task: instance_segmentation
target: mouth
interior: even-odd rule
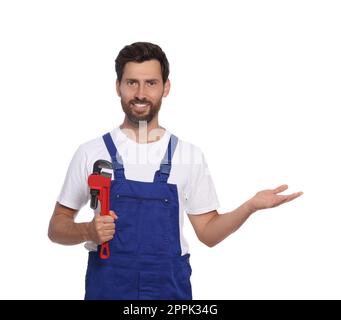
[[[131,103],[131,107],[132,106],[134,110],[140,111],[144,111],[148,109],[147,108],[151,105],[148,103]]]

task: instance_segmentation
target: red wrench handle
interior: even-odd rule
[[[106,242],[101,245],[100,256],[101,259],[108,259],[110,257],[110,253],[109,246],[108,242]]]
[[[105,186],[107,187],[103,187],[102,192],[100,196],[101,200],[101,215],[110,215],[109,206],[109,200],[110,186]],[[101,246],[100,257],[102,259],[107,259],[110,257],[110,253],[109,246],[108,242],[104,242]]]

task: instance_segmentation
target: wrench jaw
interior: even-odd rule
[[[104,160],[98,160],[94,163],[93,168],[93,174],[101,174],[102,169],[108,169],[112,170],[113,168],[112,163],[108,161]]]
[[[90,193],[91,198],[90,201],[90,208],[95,209],[93,210],[97,209],[98,205],[98,200],[100,196],[101,183],[98,183],[99,179],[92,179],[89,177]],[[112,170],[113,168],[111,162],[104,160],[98,160],[94,163],[93,168],[93,172],[91,176],[95,175],[96,176],[100,175],[101,176],[111,179],[112,174],[102,171],[102,169],[108,169]]]

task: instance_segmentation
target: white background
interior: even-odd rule
[[[0,299],[83,299],[87,254],[83,246],[62,246],[51,243],[47,237],[48,224],[70,160],[79,144],[107,132],[122,122],[123,114],[115,90],[114,59],[124,45],[137,41],[148,41],[158,43],[166,53],[170,62],[172,87],[170,95],[164,101],[160,116],[161,124],[180,137],[201,147],[204,152],[214,179],[221,204],[220,213],[231,211],[260,190],[288,183],[288,192],[305,191],[301,198],[277,208],[257,212],[234,234],[214,248],[207,248],[197,240],[188,221],[185,231],[191,247],[193,295],[195,299],[341,299],[340,216],[340,123],[339,119],[341,74],[341,10],[339,1],[241,1],[74,1],[8,1],[0,1],[0,29],[1,183],[1,207],[0,234],[1,240]],[[80,214],[85,221],[92,215],[87,206]]]

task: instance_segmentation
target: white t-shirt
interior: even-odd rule
[[[179,198],[179,220],[180,240],[182,255],[189,252],[188,244],[183,234],[183,225],[184,213],[191,214],[202,214],[219,208],[219,204],[214,184],[211,177],[203,154],[199,148],[189,143],[179,139],[172,160],[172,168],[168,179],[168,183],[177,185]],[[94,161],[101,159],[111,161],[111,159],[103,140],[101,136],[79,146],[72,159],[67,172],[63,187],[57,200],[61,204],[72,209],[79,210],[88,203],[90,196],[87,182],[88,176],[92,173]],[[166,151],[171,133],[167,129],[159,141],[148,143],[138,143],[131,139],[117,126],[111,133],[112,138],[123,161],[126,179],[140,181],[149,182],[153,181],[155,172],[160,168],[161,161]],[[96,250],[96,244],[89,242],[84,246],[89,250]]]

